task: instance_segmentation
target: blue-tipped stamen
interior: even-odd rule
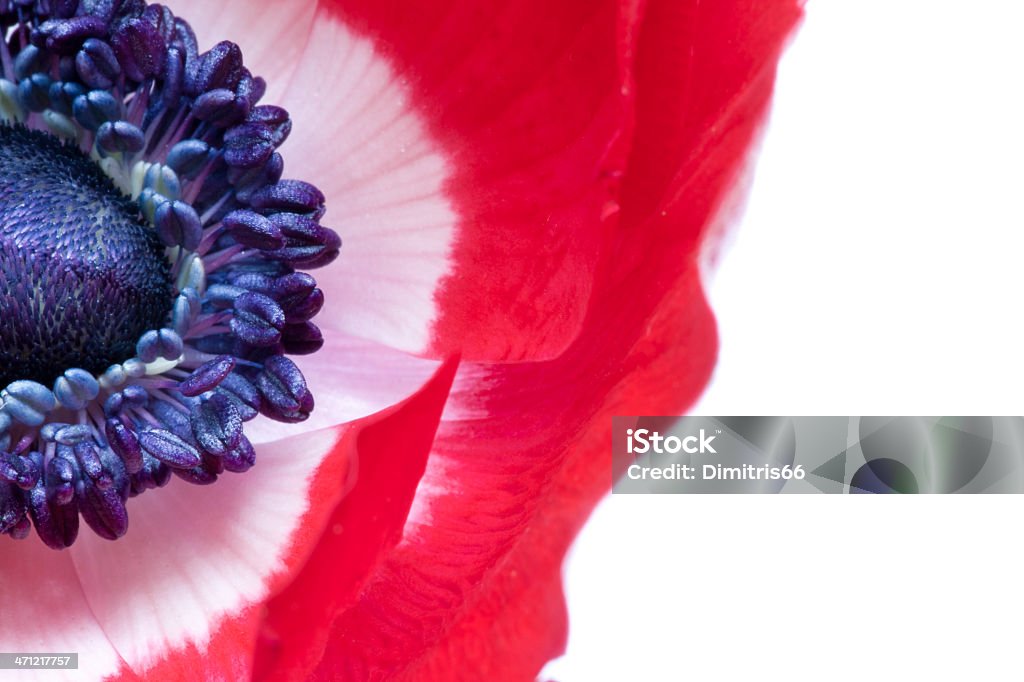
[[[242,425],[260,414],[284,422],[303,421],[314,407],[302,373],[286,355],[313,353],[324,341],[312,319],[323,306],[323,293],[305,270],[329,264],[339,253],[340,238],[321,224],[325,198],[312,184],[282,178],[283,162],[277,150],[292,129],[288,113],[279,107],[258,104],[266,84],[246,69],[238,46],[226,41],[201,54],[191,27],[164,7],[135,0],[0,0],[0,125],[0,387],[0,534],[25,539],[33,528],[49,547],[66,548],[76,540],[81,519],[99,536],[114,540],[128,531],[127,499],[167,483],[173,475],[195,484],[210,484],[225,472],[241,473],[255,465],[255,452]]]

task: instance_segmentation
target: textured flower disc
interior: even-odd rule
[[[0,28],[8,39],[0,45],[0,387],[0,533],[25,539],[33,528],[48,546],[61,549],[75,542],[81,518],[99,535],[112,541],[128,531],[127,499],[166,484],[173,474],[194,484],[212,484],[223,472],[243,473],[255,464],[255,451],[243,432],[243,424],[260,414],[284,422],[303,421],[314,407],[302,372],[285,355],[314,353],[324,342],[312,319],[323,306],[323,294],[307,271],[336,259],[341,239],[319,223],[324,213],[324,195],[310,183],[282,178],[284,161],[277,150],[291,131],[290,115],[280,107],[258,104],[267,85],[245,67],[238,46],[226,41],[200,54],[192,27],[165,7],[136,0],[117,2],[0,0]]]

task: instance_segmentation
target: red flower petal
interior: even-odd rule
[[[676,413],[694,400],[710,374],[716,347],[714,325],[700,286],[699,251],[702,239],[743,164],[769,99],[778,52],[799,14],[796,1],[744,2],[687,4],[691,11],[679,11],[679,3],[651,3],[640,31],[636,65],[638,140],[627,175],[622,215],[616,226],[615,249],[600,262],[592,304],[578,339],[558,359],[498,367],[470,366],[462,368],[402,540],[364,585],[353,608],[339,612],[315,678],[341,680],[529,680],[562,645],[565,631],[559,608],[522,601],[555,596],[563,552],[594,504],[611,487],[610,428],[612,414]],[[655,151],[654,135],[663,140],[667,162]],[[684,83],[665,81],[680,70],[688,74]],[[338,588],[328,581],[317,586],[322,592]],[[675,54],[687,57],[681,65],[668,59]],[[665,108],[677,114],[663,120]]]
[[[772,79],[782,39],[796,23],[804,0],[731,0],[721,3],[655,1],[648,4],[637,52],[637,123],[628,170],[623,185],[624,224],[632,224],[656,212],[660,203],[672,202],[681,191],[691,192],[706,202],[714,200],[720,189],[714,181],[722,172],[736,172],[737,156],[744,154],[750,139],[747,127],[761,120],[766,79]]]
[[[429,291],[426,338],[406,331],[397,346],[442,356],[454,348],[470,359],[522,359],[555,356],[576,337],[590,297],[594,269],[609,232],[598,226],[610,210],[613,180],[625,160],[621,133],[628,120],[619,59],[616,5],[608,2],[424,2],[411,5],[355,0],[327,3],[322,21],[341,20],[372,39],[376,48],[411,91],[413,104],[446,160],[448,177],[443,190],[456,214],[456,227],[440,289]],[[379,285],[416,275],[393,268],[373,272],[379,282],[366,281],[363,296],[377,295]],[[430,347],[411,348],[406,338],[425,338]],[[435,215],[423,215],[424,227],[434,229]],[[354,295],[343,303],[362,311]],[[395,96],[386,89],[378,100],[387,102]],[[320,104],[330,116],[330,94]],[[346,131],[338,129],[338,142],[346,145]],[[381,246],[401,249],[404,240]],[[339,306],[337,315],[352,314]],[[378,305],[377,316],[389,313]]]
[[[562,648],[565,634],[561,600],[529,606],[520,602],[538,590],[547,598],[560,596],[559,577],[563,553],[591,508],[612,483],[607,450],[611,415],[642,407],[679,409],[696,397],[711,371],[715,345],[713,322],[693,270],[656,320],[617,309],[613,317],[626,328],[650,329],[652,336],[638,340],[635,334],[604,335],[601,345],[579,342],[559,360],[486,370],[459,386],[440,431],[417,502],[419,513],[410,519],[404,539],[364,589],[357,605],[338,617],[316,679],[349,680],[528,680]],[[498,631],[504,636],[500,644],[489,638]],[[456,420],[458,411],[474,416]]]

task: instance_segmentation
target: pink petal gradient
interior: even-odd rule
[[[425,128],[419,112],[412,109],[408,82],[378,53],[370,39],[353,33],[336,14],[319,10],[309,44],[288,85],[282,104],[290,110],[296,126],[285,150],[291,171],[316,183],[328,198],[327,222],[344,237],[340,261],[316,274],[327,300],[317,323],[409,352],[424,352],[429,344],[432,325],[438,314],[435,293],[440,279],[451,269],[450,255],[457,217],[443,190],[451,166]]]

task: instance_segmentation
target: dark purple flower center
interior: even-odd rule
[[[141,333],[160,327],[168,314],[174,293],[169,263],[153,229],[143,223],[137,205],[121,193],[104,172],[75,146],[67,145],[47,133],[8,125],[0,126],[0,352],[0,387],[23,378],[50,385],[68,367],[78,367],[99,374],[112,364],[131,358]]]
[[[314,408],[314,398],[298,366],[288,356],[315,353],[325,341],[313,320],[324,304],[324,294],[307,270],[327,265],[339,255],[340,237],[323,224],[325,195],[310,183],[285,177],[280,147],[292,129],[287,110],[261,102],[267,84],[245,66],[239,46],[225,40],[202,53],[191,26],[164,6],[137,0],[0,0],[0,194],[0,535],[23,540],[34,530],[45,545],[62,550],[76,541],[81,520],[103,539],[115,540],[128,532],[130,499],[167,484],[172,477],[203,486],[256,464],[256,450],[244,433],[244,424],[260,416],[284,422],[303,422]]]

